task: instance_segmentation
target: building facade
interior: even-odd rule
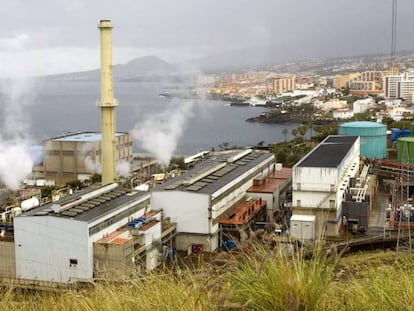
[[[223,216],[232,211],[237,204],[246,198],[246,192],[253,184],[253,180],[267,175],[274,170],[274,155],[268,152],[248,149],[212,153],[200,163],[186,173],[176,178],[170,180],[154,188],[151,192],[151,207],[157,209],[162,209],[165,216],[177,223],[177,232],[176,241],[178,250],[189,251],[194,246],[196,250],[213,251],[219,247],[219,223]],[[249,221],[246,217],[245,221]]]
[[[273,78],[272,83],[272,88],[273,94],[283,94],[283,93],[295,90],[295,76],[279,76],[281,77],[277,77]]]
[[[342,204],[345,194],[348,190],[351,178],[353,178],[359,173],[359,161],[360,149],[358,136],[338,136],[329,136],[296,164],[293,166],[292,183],[292,203],[293,213],[291,221],[294,220],[293,227],[291,222],[291,232],[293,237],[300,239],[316,239],[326,236],[336,236],[340,233],[342,224]],[[300,232],[307,232],[309,225],[313,228],[313,237],[305,236]],[[303,224],[299,221],[303,218]]]
[[[108,264],[110,257],[102,260],[102,251],[94,250],[96,242],[99,247],[103,243],[102,239],[106,238],[114,232],[125,226],[134,219],[144,216],[149,210],[149,194],[120,187],[116,183],[104,186],[97,189],[89,189],[49,204],[41,206],[14,218],[14,236],[16,272],[16,277],[20,280],[35,280],[58,283],[70,283],[92,281],[97,273],[96,268],[99,261]],[[133,238],[128,230],[113,243],[123,246],[127,242],[131,252],[122,258],[131,260],[126,266],[118,273],[123,274],[132,266],[131,262],[134,255],[134,244],[139,243]],[[151,221],[158,222],[160,217],[154,217]],[[155,237],[159,239],[161,235],[160,231]],[[93,257],[96,251],[96,258]]]
[[[389,75],[384,77],[384,92],[385,98],[401,98],[411,103],[413,98],[414,90],[414,73],[411,72],[407,73],[407,72],[400,75]]]
[[[46,180],[55,180],[56,183],[60,184],[79,179],[87,179],[94,173],[101,173],[101,133],[83,132],[83,133],[71,134],[46,140],[43,143],[43,162],[44,176]],[[115,137],[116,141],[116,153],[115,158],[117,163],[126,162],[131,166],[133,159],[133,146],[131,136],[127,133],[116,133]]]

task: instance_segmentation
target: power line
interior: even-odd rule
[[[395,74],[396,72],[396,59],[395,61],[397,34],[397,12],[398,0],[393,0],[392,3],[392,29],[391,36],[392,34],[391,43],[391,53],[390,66],[391,74]]]

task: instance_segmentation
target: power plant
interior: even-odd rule
[[[97,104],[101,109],[101,134],[102,132],[101,147],[102,183],[103,185],[111,183],[116,180],[115,153],[115,107],[119,105],[113,96],[112,65],[112,41],[111,36],[112,26],[110,20],[101,20],[98,26],[100,33],[101,55],[101,101]]]

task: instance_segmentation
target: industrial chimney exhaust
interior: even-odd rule
[[[101,132],[102,136],[101,141],[101,154],[102,176],[102,185],[116,181],[115,134],[115,107],[119,105],[113,96],[112,65],[112,45],[111,34],[112,26],[110,20],[101,20],[98,26],[100,33],[101,55],[101,100],[98,104],[101,110]]]

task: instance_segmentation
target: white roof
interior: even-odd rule
[[[301,215],[296,214],[292,215],[290,220],[293,221],[305,221],[314,222],[316,218],[316,216],[314,215]]]

